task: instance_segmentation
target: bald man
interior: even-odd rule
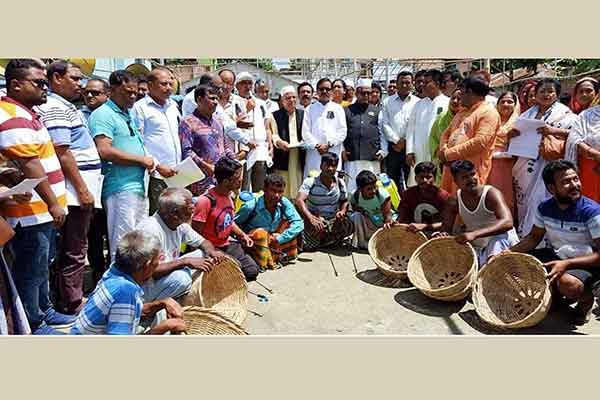
[[[150,214],[154,213],[158,206],[158,196],[167,186],[163,179],[176,175],[175,167],[181,161],[181,146],[178,133],[178,128],[181,115],[175,102],[170,98],[174,82],[172,73],[168,69],[156,68],[148,75],[148,94],[134,104],[132,111],[132,117],[140,131],[144,141],[144,145],[147,151],[154,159],[157,166],[150,176],[148,191],[150,207]]]

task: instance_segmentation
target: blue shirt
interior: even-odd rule
[[[534,225],[538,227],[546,230],[546,235],[552,246],[557,251],[562,247],[566,245],[585,246],[595,247],[594,240],[600,238],[600,205],[594,201],[582,195],[576,203],[564,210],[560,209],[555,199],[551,198],[543,202],[538,206],[534,218]]]
[[[137,333],[143,305],[142,301],[143,289],[135,282],[131,276],[122,272],[113,264],[104,274],[101,280],[83,308],[71,329],[71,335],[133,335]]]
[[[279,244],[283,244],[290,241],[300,234],[304,228],[304,224],[302,219],[293,205],[287,198],[283,197],[277,205],[273,216],[265,207],[264,195],[243,204],[236,214],[234,220],[237,225],[241,227],[247,232],[257,228],[262,228],[271,233],[275,232],[281,223],[283,218],[291,224],[277,239]],[[248,220],[253,209],[255,210],[252,219]]]
[[[94,110],[89,118],[88,123],[91,134],[95,138],[102,135],[112,139],[112,146],[124,152],[144,156],[145,152],[143,141],[138,129],[131,117],[130,110],[123,112],[110,98],[106,103]],[[102,198],[106,198],[113,194],[125,191],[145,195],[144,185],[145,169],[142,165],[125,165],[115,164],[102,160],[102,171],[104,178]]]

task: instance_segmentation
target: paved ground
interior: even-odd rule
[[[407,282],[391,279],[379,273],[368,254],[355,253],[351,255],[345,248],[333,252],[330,259],[326,252],[302,253],[298,262],[275,271],[268,271],[259,275],[258,282],[249,283],[249,315],[244,325],[251,334],[343,334],[376,335],[384,334],[405,335],[442,335],[457,334],[472,335],[502,333],[484,325],[477,316],[471,302],[444,303],[427,298]],[[569,310],[550,311],[544,321],[535,327],[516,331],[520,334],[600,334],[600,322],[595,315],[585,326],[577,327],[569,323]],[[257,294],[267,296],[268,301],[260,302]],[[600,309],[593,310],[600,315]]]

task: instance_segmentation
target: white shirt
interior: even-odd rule
[[[160,105],[148,95],[134,103],[131,114],[137,125],[143,138],[146,149],[160,164],[175,167],[181,160],[181,145],[178,132],[181,116],[175,102],[170,99],[167,100],[164,106]]]
[[[195,248],[199,247],[204,242],[204,238],[191,228],[190,224],[182,224],[178,226],[176,230],[172,230],[167,226],[158,213],[145,218],[135,228],[154,234],[159,240],[161,248],[160,263],[169,262],[179,258],[182,242],[190,246]]]
[[[395,144],[401,139],[405,139],[407,123],[414,106],[420,99],[413,94],[409,94],[403,101],[397,93],[384,99],[379,118],[380,130],[385,136],[388,142]]]
[[[486,95],[485,100],[486,102],[494,107],[496,107],[497,106],[498,98],[492,95]]]
[[[437,116],[446,111],[449,104],[449,98],[442,93],[432,100],[428,97],[422,98],[415,104],[408,121],[406,132],[406,154],[414,153],[416,157],[416,162],[426,161],[430,161],[429,140],[429,136],[431,128]]]
[[[197,107],[197,104],[195,100],[194,94],[195,90],[193,90],[186,94],[182,103],[182,116],[185,117],[188,115],[192,114]]]
[[[269,99],[265,101],[265,102],[267,106],[267,109],[271,114],[276,111],[279,110],[279,106],[277,102],[270,99]]]

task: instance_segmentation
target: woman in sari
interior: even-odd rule
[[[439,115],[435,120],[430,131],[429,142],[432,162],[437,166],[436,185],[439,186],[441,179],[443,165],[439,162],[438,151],[439,150],[442,133],[447,129],[455,115],[461,110],[461,91],[458,86],[452,93],[451,96],[449,106],[447,111]]]
[[[520,113],[520,108],[517,96],[514,92],[509,91],[500,95],[497,104],[497,109],[501,118],[501,125],[496,135],[495,144],[495,151],[493,155],[491,172],[488,178],[488,183],[501,191],[509,208],[514,216],[514,196],[512,174],[512,170],[514,162],[513,157],[506,153],[508,141],[507,134],[512,128],[512,124],[518,117]]]
[[[548,161],[539,154],[536,159],[518,157],[512,170],[514,184],[516,207],[519,223],[516,231],[521,238],[527,235],[532,230],[534,216],[539,204],[551,196],[546,189],[542,176],[542,172]],[[572,125],[577,117],[568,107],[558,101],[558,96],[561,89],[560,82],[550,78],[546,78],[539,81],[535,87],[535,100],[537,104],[523,113],[519,118],[543,120],[546,125],[538,129],[538,133],[544,136],[550,135],[559,138],[566,138]],[[509,140],[520,133],[514,128],[507,133]],[[544,245],[543,240],[540,245]]]
[[[578,114],[592,106],[594,99],[598,96],[599,90],[599,84],[597,80],[591,77],[585,77],[577,81],[573,90],[570,105],[571,110],[576,114]]]
[[[536,105],[535,100],[535,87],[538,81],[532,80],[525,82],[521,87],[518,93],[519,105],[522,113],[526,111],[532,107]]]

